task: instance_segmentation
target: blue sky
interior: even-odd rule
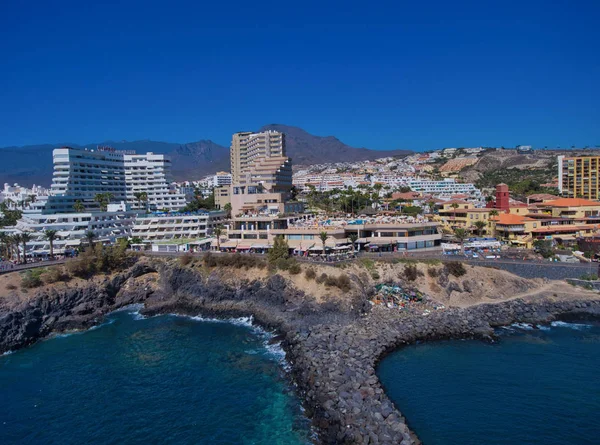
[[[429,149],[452,146],[532,144],[536,146],[600,145],[600,27],[596,24],[600,13],[600,1],[528,1],[328,2],[198,2],[108,1],[97,2],[0,0],[0,146],[45,143],[148,139],[181,142],[211,139],[226,146],[233,131],[252,129],[271,123],[295,124],[316,135],[334,135],[350,145],[381,149]]]

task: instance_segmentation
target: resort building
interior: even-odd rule
[[[558,172],[559,190],[562,195],[574,198],[580,198],[596,200],[600,198],[599,189],[600,191],[600,156],[569,157],[565,156],[558,156]]]
[[[86,211],[95,211],[100,209],[99,203],[95,201],[96,195],[106,193],[112,195],[112,201],[117,202],[125,201],[134,208],[163,209],[176,210],[185,206],[185,196],[174,192],[169,185],[172,181],[170,159],[164,155],[149,153],[139,155],[131,151],[118,151],[109,147],[100,147],[94,150],[64,147],[53,150],[53,159],[54,169],[50,195],[46,201],[35,207],[32,212],[53,213],[72,213],[76,203],[80,203]],[[136,199],[135,193],[146,193],[146,199],[142,201]]]
[[[292,188],[292,162],[285,154],[285,135],[276,131],[268,131],[259,133],[244,132],[233,134],[230,151],[232,180],[230,199],[233,215],[248,214],[266,214],[273,215],[302,211],[303,207],[300,203],[287,204],[291,196],[290,192]],[[220,199],[220,204],[225,201]]]
[[[143,215],[139,214],[135,219],[131,231],[131,237],[140,239],[145,242],[149,242],[159,240],[183,240],[199,238],[208,238],[212,233],[214,228],[225,223],[227,215],[225,211],[215,211],[211,212],[169,213],[162,213]]]
[[[320,234],[326,232],[325,252],[352,249],[351,236],[357,237],[353,247],[357,250],[400,251],[440,247],[441,235],[438,230],[439,223],[408,217],[378,217],[350,220],[343,219],[319,218],[304,215],[296,215],[282,218],[254,217],[233,217],[227,233],[228,239],[220,243],[221,250],[266,250],[273,244],[275,237],[282,236],[296,253],[323,253],[323,245]]]
[[[472,198],[478,199],[481,198],[481,191],[475,187],[473,183],[460,183],[452,178],[447,178],[441,181],[431,180],[415,179],[408,181],[408,186],[414,191],[437,196],[450,196],[458,194],[465,194]]]
[[[31,234],[33,238],[27,245],[27,256],[46,257],[50,251],[49,241],[45,239],[45,230],[57,230],[57,239],[53,242],[55,254],[62,254],[77,247],[85,245],[88,231],[94,233],[94,242],[113,243],[120,238],[127,238],[131,235],[131,231],[137,212],[131,211],[125,203],[120,204],[109,204],[106,212],[94,212],[43,214],[24,214],[15,226],[16,232],[25,232]]]

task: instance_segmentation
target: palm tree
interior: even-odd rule
[[[455,237],[460,241],[461,245],[461,251],[464,250],[464,240],[469,237],[468,236],[468,231],[463,228],[455,228],[454,233]]]
[[[220,237],[222,236],[223,232],[223,227],[221,226],[216,226],[213,230],[213,232],[216,237],[217,243],[217,248],[219,252],[220,250]]]
[[[2,250],[5,258],[9,258],[10,256],[11,246],[11,242],[10,235],[4,232],[0,232],[0,245],[2,246]]]
[[[142,201],[143,202],[145,203],[144,207],[147,212],[147,206],[148,196],[147,192],[136,192],[135,194],[134,192],[134,196],[138,202],[139,205]]]
[[[57,237],[57,232],[56,230],[48,229],[49,230],[45,230],[44,234],[47,241],[49,241],[50,247],[50,256],[53,261],[54,258],[54,254],[53,250],[54,246],[54,242]]]
[[[358,234],[356,233],[350,233],[348,236],[348,238],[352,244],[352,251],[354,254],[355,250],[355,244],[358,239]]]
[[[479,235],[481,235],[481,232],[487,225],[485,221],[479,220],[480,221],[476,221],[474,224],[477,229],[478,236]]]
[[[108,192],[104,192],[106,193],[100,193],[95,195],[94,200],[95,201],[99,203],[101,211],[106,211],[108,205],[114,197],[113,193]]]
[[[26,244],[33,239],[32,235],[29,233],[25,232],[21,234],[20,238],[23,248],[23,264],[27,264],[26,253]]]
[[[96,237],[96,235],[94,231],[90,230],[86,232],[84,236],[87,241],[89,247],[92,247],[94,240]]]
[[[226,203],[223,208],[227,213],[228,217],[231,217],[232,207],[231,203]]]
[[[11,241],[13,245],[15,248],[17,259],[17,263],[20,263],[20,253],[19,246],[21,242],[21,234],[15,234],[11,236]]]
[[[323,254],[325,254],[325,244],[327,240],[329,237],[328,233],[324,231],[323,231],[319,233],[319,237],[322,243],[323,247]]]
[[[81,213],[85,211],[85,207],[81,200],[76,200],[76,201],[73,206],[73,210],[74,209],[76,213]]]
[[[450,207],[453,209],[453,217],[455,221],[456,219],[456,209],[460,208],[459,207],[459,204],[455,202],[453,203],[452,203]]]

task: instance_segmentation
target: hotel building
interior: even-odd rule
[[[171,161],[166,155],[151,153],[139,154],[129,151],[118,151],[108,147],[100,147],[94,150],[65,147],[53,150],[54,171],[50,197],[33,210],[44,213],[72,213],[76,202],[80,201],[87,211],[99,210],[99,204],[93,200],[98,193],[111,193],[115,202],[125,201],[135,209],[145,208],[177,210],[185,206],[185,196],[170,189],[171,175]],[[139,192],[145,192],[148,198],[146,202],[138,202],[134,195]]]
[[[221,211],[214,211],[212,212],[198,212],[166,214],[138,215],[135,219],[131,232],[132,238],[139,238],[145,241],[168,240],[179,240],[195,238],[205,238],[211,235],[214,228],[224,223],[227,216],[227,212]]]
[[[109,204],[106,212],[94,212],[43,214],[24,214],[14,228],[19,232],[26,232],[33,236],[33,240],[27,243],[27,256],[42,256],[49,253],[50,246],[45,237],[45,230],[57,230],[57,237],[53,244],[55,254],[60,254],[70,249],[74,249],[85,244],[86,233],[92,231],[95,235],[94,242],[113,243],[119,238],[128,238],[131,233],[131,228],[136,217],[137,212],[128,209],[124,202],[120,204]]]
[[[288,204],[292,183],[292,167],[291,160],[285,155],[285,134],[275,131],[268,131],[259,133],[243,132],[233,134],[230,151],[232,180],[230,199],[233,215],[258,213],[274,215],[302,211],[303,207],[300,203]]]

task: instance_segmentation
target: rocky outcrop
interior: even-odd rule
[[[315,299],[292,286],[278,274],[261,281],[226,281],[218,269],[204,277],[198,270],[159,263],[139,264],[127,272],[106,280],[99,286],[70,289],[59,294],[41,293],[28,303],[0,316],[0,351],[26,346],[54,331],[85,328],[97,323],[107,312],[132,303],[145,303],[145,314],[174,313],[226,317],[252,315],[258,324],[279,331],[291,370],[290,374],[319,435],[319,441],[325,444],[418,444],[418,439],[410,430],[404,418],[387,396],[376,375],[376,364],[387,352],[412,342],[451,338],[471,338],[494,339],[494,327],[519,322],[544,323],[557,319],[575,319],[600,315],[600,301],[559,301],[541,300],[531,303],[520,300],[433,312],[425,316],[377,307],[367,311],[370,307],[350,298],[344,302],[317,303]],[[157,274],[157,286],[148,286],[141,277],[147,274]]]

